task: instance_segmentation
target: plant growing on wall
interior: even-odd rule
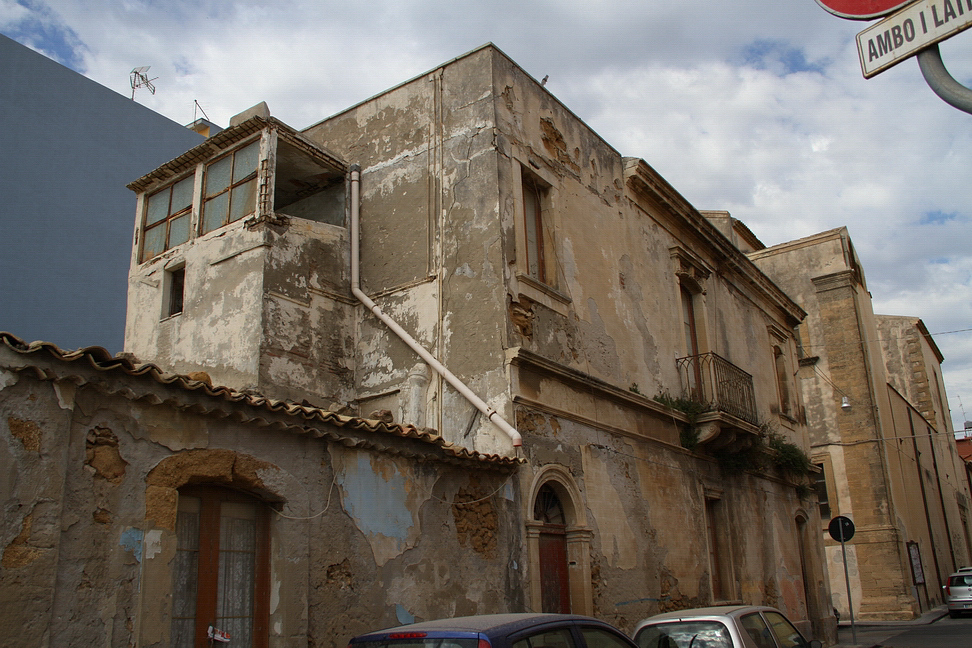
[[[700,414],[711,410],[711,406],[689,398],[672,396],[666,392],[660,392],[652,399],[655,401],[672,409],[683,413],[687,420],[687,424],[679,425],[680,442],[683,447],[690,450],[694,450],[698,444],[699,434],[695,424]]]
[[[777,468],[792,478],[799,484],[812,472],[812,465],[808,456],[800,447],[790,441],[771,424],[763,422],[759,427],[759,432],[750,444],[736,449],[719,451],[712,454],[723,468],[734,470],[748,470],[763,471],[768,469]]]

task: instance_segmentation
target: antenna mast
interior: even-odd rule
[[[132,70],[130,79],[132,91],[132,100],[134,100],[136,89],[142,87],[147,88],[153,96],[157,90],[152,83],[152,81],[157,80],[158,76],[149,80],[148,75],[148,71],[151,66],[140,66],[142,67],[137,67]]]

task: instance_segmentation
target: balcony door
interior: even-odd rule
[[[688,384],[691,396],[696,400],[702,400],[702,381],[701,366],[698,358],[699,354],[698,332],[696,323],[694,297],[693,293],[683,285],[680,285],[683,327],[685,343],[685,355],[695,359],[690,361],[688,372]]]

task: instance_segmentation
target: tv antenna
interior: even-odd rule
[[[197,111],[202,114],[205,119],[209,121],[208,116],[198,101],[194,99],[194,107],[193,122],[197,121]]]
[[[158,78],[148,79],[148,71],[151,66],[142,66],[132,69],[131,76],[132,99],[134,100],[136,89],[142,87],[148,88],[151,94],[155,95],[156,89],[152,82]]]

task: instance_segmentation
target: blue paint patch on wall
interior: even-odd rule
[[[144,534],[142,530],[133,528],[128,528],[122,534],[119,544],[125,549],[132,552],[139,563],[142,561],[142,551]]]
[[[381,473],[376,472],[369,455],[361,452],[357,458],[357,464],[347,466],[346,473],[340,476],[339,481],[345,493],[344,508],[355,520],[359,528],[364,532],[370,534],[378,534],[405,542],[413,525],[413,519],[406,503],[407,494],[405,477],[390,463],[384,465],[385,470]]]
[[[413,624],[415,621],[415,617],[410,613],[400,604],[396,604],[396,616],[399,622],[404,625]]]

